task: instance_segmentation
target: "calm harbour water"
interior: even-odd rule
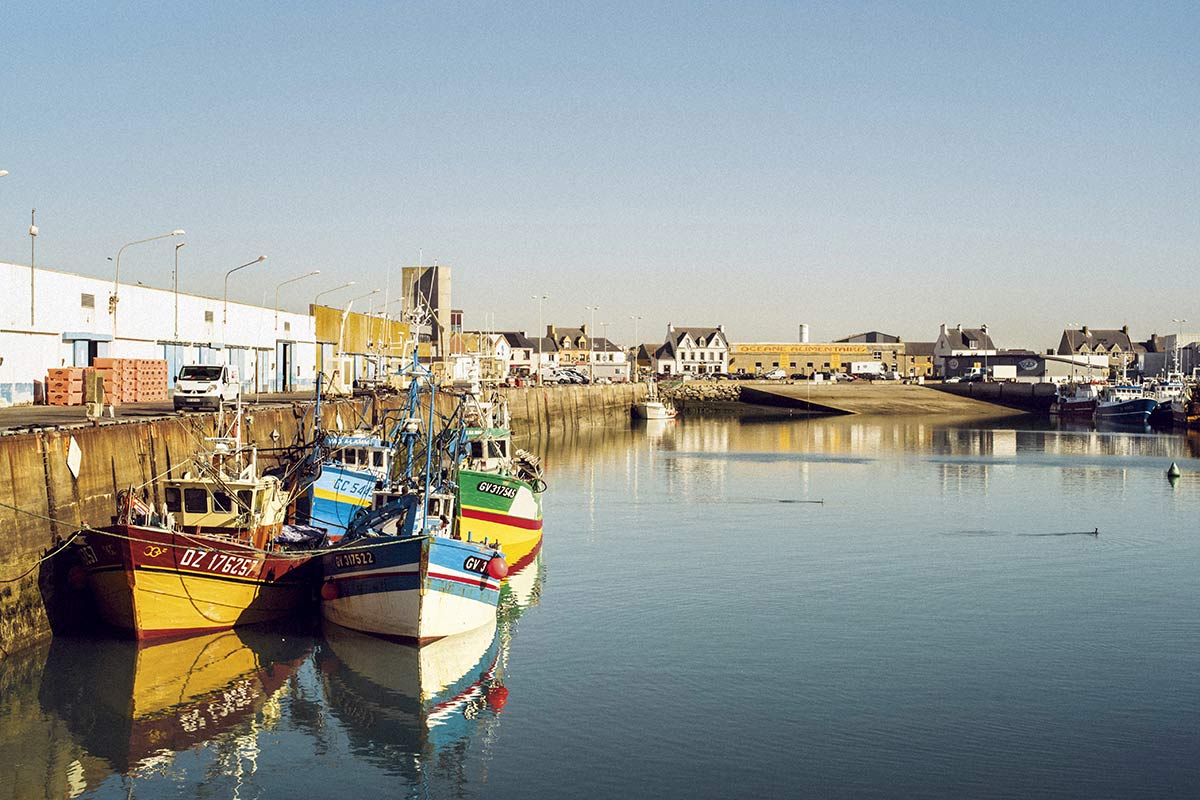
[[[1049,429],[1035,421],[950,424],[936,419],[856,418],[814,421],[683,420],[608,431],[548,450],[544,556],[506,588],[498,630],[421,651],[317,626],[226,634],[138,650],[127,642],[66,637],[0,664],[0,800],[7,797],[681,797],[1180,797],[1200,794],[1200,441],[1177,435]],[[1173,486],[1163,474],[1173,460],[1185,473]]]

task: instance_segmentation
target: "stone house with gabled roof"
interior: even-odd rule
[[[503,332],[499,334],[507,342],[509,350],[508,374],[523,377],[531,375],[534,370],[534,363],[537,358],[537,343],[531,340],[522,332]]]
[[[997,354],[997,349],[988,332],[986,325],[976,328],[964,328],[960,323],[952,328],[943,323],[933,349],[933,360],[935,373],[939,376],[945,376],[948,371],[953,374],[962,374],[962,361],[967,360],[969,366],[975,366],[977,361],[979,367],[986,368],[986,359]]]
[[[1127,325],[1117,329],[1094,329],[1085,325],[1078,329],[1064,329],[1057,351],[1061,355],[1107,356],[1109,360],[1109,367],[1114,375],[1119,375],[1136,362],[1138,347],[1131,339]]]
[[[572,366],[588,363],[590,351],[590,338],[587,325],[583,324],[578,327],[565,327],[553,325],[547,325],[546,337],[553,340],[557,354],[557,361],[560,366]]]
[[[723,325],[712,327],[676,327],[668,322],[666,338],[662,346],[656,350],[652,359],[652,369],[659,374],[679,375],[686,374],[701,375],[722,374],[728,372],[729,358],[729,345]]]

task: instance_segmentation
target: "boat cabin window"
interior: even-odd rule
[[[250,490],[239,490],[237,494],[239,504],[243,510],[255,511],[253,502],[254,498],[254,493]]]
[[[213,511],[227,513],[232,512],[233,504],[233,499],[228,493],[221,491],[217,491],[212,495],[213,503]]]
[[[208,509],[207,492],[201,488],[188,488],[184,490],[184,510],[189,513],[207,513]]]
[[[384,451],[380,450],[375,450],[377,451],[373,451],[373,462],[375,467],[382,468],[384,465]]]
[[[164,493],[165,503],[168,511],[175,513],[180,512],[182,507],[181,502],[181,493],[179,488],[175,487],[167,487]]]

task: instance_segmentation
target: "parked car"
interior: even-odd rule
[[[962,378],[959,376],[951,376],[944,378],[943,383],[958,383],[962,381]]]
[[[763,377],[768,380],[782,380],[787,377],[787,373],[783,369],[777,368],[766,373]]]

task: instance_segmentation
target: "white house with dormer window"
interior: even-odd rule
[[[657,373],[671,375],[689,374],[698,376],[727,373],[729,361],[729,346],[723,325],[712,327],[677,327],[668,323],[666,341],[652,356],[652,369]]]

